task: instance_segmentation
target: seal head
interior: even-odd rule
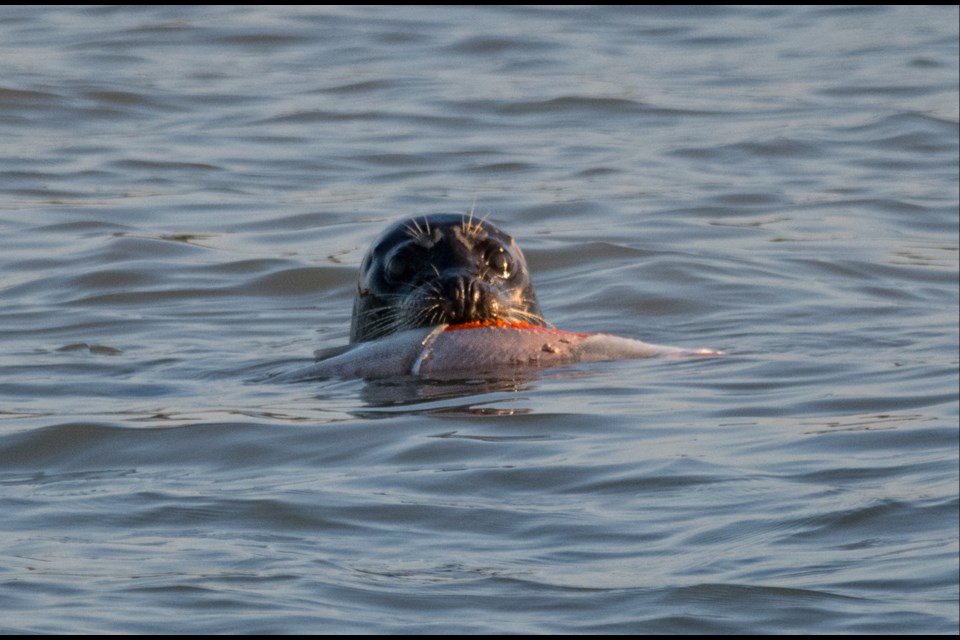
[[[374,340],[403,330],[447,324],[502,322],[547,326],[537,301],[523,254],[512,238],[488,222],[457,214],[440,214],[411,218],[392,225],[373,244],[362,261],[357,295],[354,304],[350,339],[352,343]]]

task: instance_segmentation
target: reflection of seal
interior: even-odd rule
[[[419,217],[399,222],[388,228],[369,250],[362,262],[358,292],[354,305],[350,342],[371,341],[403,330],[446,324],[501,322],[545,325],[521,251],[512,238],[488,222],[457,214],[443,214]]]

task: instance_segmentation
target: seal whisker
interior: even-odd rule
[[[420,241],[427,236],[426,235],[423,229],[416,219],[410,219],[406,228],[409,237],[416,242]]]

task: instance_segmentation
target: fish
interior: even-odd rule
[[[327,379],[369,379],[408,375],[426,377],[443,377],[523,370],[539,370],[576,363],[648,358],[673,358],[715,356],[722,355],[721,351],[710,349],[690,349],[652,344],[629,338],[602,333],[581,333],[521,322],[492,321],[440,325],[401,331],[373,341],[357,343],[330,351],[318,352],[319,360],[312,365],[277,376],[283,381],[294,382]]]

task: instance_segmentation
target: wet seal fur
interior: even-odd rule
[[[523,254],[513,238],[485,220],[474,219],[471,215],[437,214],[411,218],[393,224],[373,243],[362,261],[356,299],[354,303],[350,339],[351,343],[369,342],[411,329],[469,323],[522,323],[534,326],[549,326],[541,312]]]

